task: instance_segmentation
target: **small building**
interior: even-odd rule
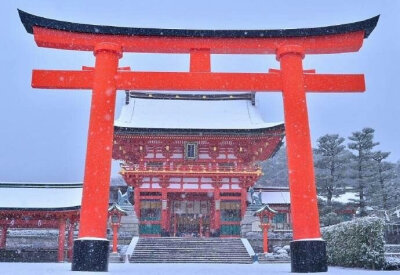
[[[240,236],[240,223],[246,211],[248,189],[255,184],[262,172],[257,163],[273,156],[281,145],[284,134],[284,124],[280,122],[276,123],[268,123],[263,120],[255,105],[254,93],[218,94],[199,94],[145,93],[127,92],[125,104],[122,108],[120,116],[115,122],[114,135],[113,159],[121,160],[121,174],[128,185],[134,187],[134,203],[135,211],[140,223],[139,230],[140,236]]]
[[[81,205],[82,191],[82,183],[30,183],[0,182],[0,229],[1,227],[0,249],[2,257],[9,258],[10,254],[7,251],[7,234],[8,230],[23,229],[58,229],[58,248],[57,259],[60,263],[65,260],[65,243],[67,243],[68,259],[72,257],[73,236],[74,230],[79,220],[79,214]],[[67,242],[64,238],[67,231]],[[24,262],[23,255],[20,260]]]

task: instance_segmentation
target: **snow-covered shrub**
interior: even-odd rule
[[[322,235],[327,243],[327,248],[328,264],[335,265],[353,267],[360,267],[374,269],[379,269],[383,268],[385,262],[384,255],[384,222],[380,218],[374,217],[365,217],[323,228],[322,229]]]

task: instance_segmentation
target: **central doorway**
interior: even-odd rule
[[[183,193],[181,194],[175,194],[171,197],[170,226],[170,231],[174,237],[208,237],[210,234],[210,223],[211,203],[211,199],[205,194],[190,194],[188,195]]]

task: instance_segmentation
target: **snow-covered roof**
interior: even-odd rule
[[[347,192],[345,193],[340,195],[336,197],[333,197],[332,200],[337,202],[344,203],[344,204],[353,202],[358,200],[359,198],[357,193],[355,192]]]
[[[260,206],[260,209],[256,210],[253,215],[255,216],[264,211],[265,210],[269,211],[270,212],[275,214],[278,213],[278,212],[270,207],[269,206],[268,204],[264,204],[261,208]]]
[[[163,99],[151,97],[136,97],[130,98],[128,104],[123,105],[119,118],[114,122],[115,127],[135,128],[176,129],[261,129],[268,128],[282,124],[282,122],[274,123],[265,123],[255,105],[253,105],[251,100],[245,98],[241,99],[230,97],[226,95],[224,100],[207,97],[204,94],[204,99],[200,98],[196,94],[195,100],[188,98],[190,97],[180,98],[178,94],[176,98]]]
[[[332,198],[332,202],[333,201],[345,204],[349,203],[353,203],[359,199],[358,195],[356,192],[352,191],[348,191],[344,193],[337,196],[333,196]],[[318,196],[319,199],[326,201],[326,197],[324,196]]]
[[[79,209],[81,204],[82,194],[82,183],[27,183],[5,182],[0,182],[0,210],[60,210]]]
[[[290,204],[290,192],[288,191],[262,191],[261,194],[262,203],[265,204]],[[251,201],[250,195],[248,192],[248,201]],[[256,195],[259,192],[255,192]]]
[[[125,210],[121,208],[121,206],[114,202],[108,209],[109,212],[114,210],[114,209],[126,216],[127,214],[128,216],[128,214]]]

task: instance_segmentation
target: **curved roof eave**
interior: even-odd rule
[[[210,134],[215,135],[229,135],[234,134],[239,136],[243,135],[262,134],[274,130],[280,130],[284,131],[284,123],[279,123],[269,127],[246,129],[194,129],[172,128],[138,128],[126,127],[114,126],[114,130],[115,134],[172,134],[170,135],[176,134],[197,135],[195,134],[201,135],[205,135]]]
[[[32,34],[34,26],[50,29],[72,32],[93,34],[114,35],[139,36],[182,37],[227,38],[267,38],[290,37],[296,37],[319,36],[349,33],[359,31],[364,31],[364,38],[368,37],[374,29],[379,19],[379,15],[365,20],[351,23],[336,25],[322,27],[290,29],[256,30],[205,30],[183,29],[140,28],[110,26],[74,23],[46,18],[31,14],[18,9],[19,16],[27,32]]]

